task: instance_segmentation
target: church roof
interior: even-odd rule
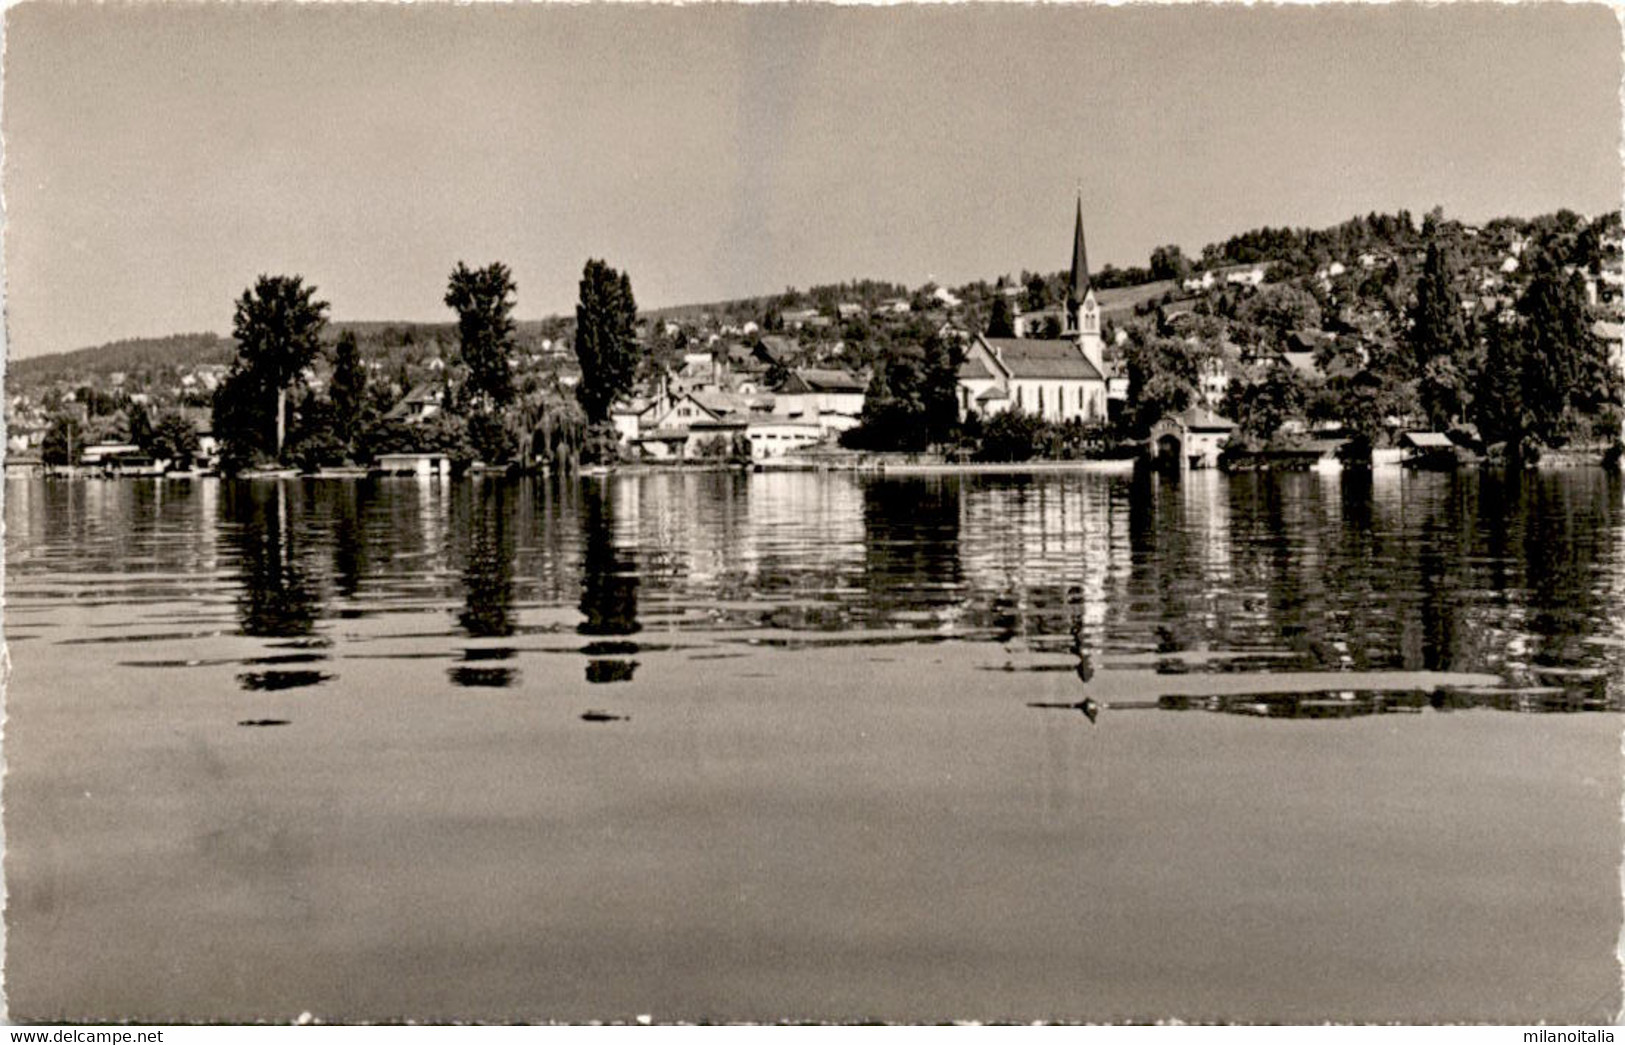
[[[1077,208],[1072,259],[1068,285],[1068,295],[1069,303],[1074,306],[1083,301],[1090,284],[1081,211],[1081,196]]]
[[[845,370],[813,368],[804,368],[793,371],[782,390],[791,393],[814,392],[865,392],[868,385],[861,379]]]
[[[1084,355],[1075,342],[1066,339],[988,338],[980,338],[1011,378],[1067,378],[1093,380],[1103,380],[1102,375]]]

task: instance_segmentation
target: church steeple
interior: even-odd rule
[[[1104,374],[1103,345],[1098,301],[1090,284],[1082,219],[1080,191],[1076,215],[1072,263],[1067,290],[1067,316],[1068,334],[1075,339],[1079,349],[1097,371]]]
[[[1081,210],[1081,195],[1078,199],[1071,267],[1068,285],[1068,312],[1075,315],[1077,307],[1082,303],[1089,289],[1090,283]]]

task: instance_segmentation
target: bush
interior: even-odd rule
[[[621,459],[621,445],[619,435],[612,422],[604,421],[589,425],[584,436],[580,458],[583,465],[596,465],[605,466],[615,464]]]
[[[517,455],[517,441],[512,431],[505,426],[499,414],[480,412],[469,417],[467,423],[468,441],[477,459],[493,466],[505,464]]]
[[[1007,410],[991,418],[984,424],[981,445],[975,456],[977,461],[992,462],[1012,462],[1029,460],[1050,442],[1049,425],[1037,416],[1018,410]]]

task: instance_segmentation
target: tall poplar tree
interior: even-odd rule
[[[579,286],[579,299],[576,311],[575,349],[582,371],[577,396],[591,425],[607,421],[611,404],[631,390],[637,367],[637,348],[635,337],[637,310],[628,274],[617,271],[602,260],[592,259],[587,262]]]
[[[506,265],[500,262],[478,269],[470,269],[460,261],[451,274],[444,303],[457,312],[462,360],[469,370],[466,392],[484,408],[502,407],[512,400],[514,391],[508,358],[513,346],[514,324],[511,318],[517,288]]]

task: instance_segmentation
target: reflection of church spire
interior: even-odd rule
[[[1081,192],[1077,205],[1073,252],[1068,284],[1068,315],[1074,317],[1089,288],[1090,281],[1086,253],[1085,239],[1081,211]]]

